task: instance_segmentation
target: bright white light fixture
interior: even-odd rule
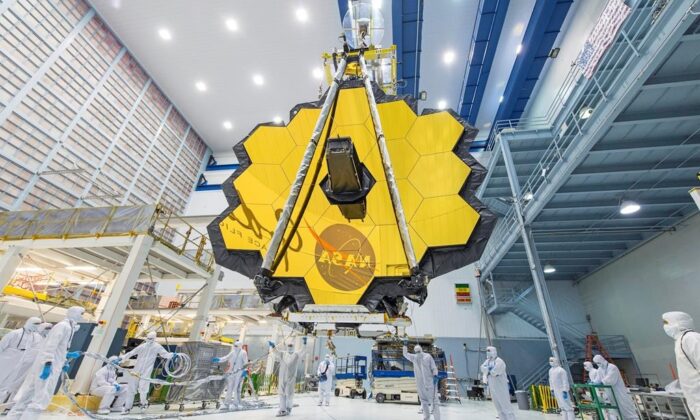
[[[303,8],[298,8],[295,13],[297,20],[303,23],[307,22],[309,18],[309,15],[307,10]]]
[[[89,265],[69,265],[65,267],[65,269],[73,271],[88,271],[97,269],[96,267]]]
[[[278,124],[282,123],[282,118],[279,116],[274,116],[273,118],[273,122],[276,124]]]
[[[516,55],[521,53],[519,52],[521,52],[523,47],[522,44],[519,44],[516,48]]]
[[[449,64],[453,63],[456,57],[456,55],[454,51],[453,50],[449,50],[443,53],[443,61],[445,64]]]
[[[524,23],[519,23],[513,26],[512,35],[515,36],[519,36],[523,34],[525,27]]]
[[[593,112],[593,108],[589,106],[585,106],[579,111],[579,115],[580,119],[584,120],[590,118]]]
[[[37,267],[19,267],[15,270],[19,272],[39,273],[44,272],[45,270],[41,268]]]
[[[233,123],[230,121],[227,120],[222,123],[224,129],[229,131],[232,130],[233,126]]]
[[[504,97],[502,94],[499,98],[499,103],[502,103],[504,99]]]
[[[444,100],[440,100],[439,102],[438,100],[437,107],[438,109],[443,110],[447,108],[447,102]]]
[[[263,76],[259,74],[255,74],[252,78],[254,84],[258,86],[260,86],[264,85],[264,78]]]
[[[170,41],[172,38],[172,33],[166,28],[160,28],[158,31],[158,36],[159,34],[160,38],[166,41]]]
[[[263,319],[259,319],[261,320],[258,320],[258,324],[267,324],[267,320]]]
[[[317,67],[312,70],[312,74],[315,79],[321,80],[323,77],[323,71],[322,69]]]
[[[195,82],[195,87],[198,91],[203,92],[207,90],[207,85],[202,81],[199,81]]]
[[[533,200],[534,196],[532,192],[531,191],[527,191],[524,195],[523,193],[523,200],[525,201],[529,201]]]
[[[235,32],[239,30],[239,26],[237,20],[233,18],[227,18],[225,21],[225,25],[228,30],[232,32]]]
[[[553,273],[556,272],[556,268],[553,266],[549,264],[546,264],[543,268],[543,272],[547,274]]]
[[[641,207],[637,202],[630,200],[624,200],[620,205],[620,211],[619,209],[620,214],[625,215],[629,215],[638,212],[641,208]]]

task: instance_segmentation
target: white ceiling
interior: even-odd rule
[[[341,27],[337,0],[209,0],[205,1],[183,0],[89,0],[95,9],[214,152],[228,152],[234,144],[245,137],[257,123],[272,121],[276,115],[287,121],[290,108],[299,103],[317,99],[319,83],[312,75],[313,68],[322,66],[320,54],[337,46]],[[239,30],[231,33],[224,21],[232,17],[238,22]],[[307,9],[308,21],[302,24],[296,17],[297,8]],[[165,41],[157,35],[160,28],[167,28],[172,34],[171,41]],[[254,74],[264,75],[264,86],[254,86],[252,79]],[[194,84],[200,80],[207,84],[207,92],[199,92]],[[225,120],[231,121],[235,127],[228,132],[223,126]]]
[[[428,100],[420,104],[428,108],[437,108],[439,100],[445,100],[448,106],[459,113],[459,100],[464,79],[467,60],[470,50],[472,34],[478,11],[478,0],[441,0],[437,1],[426,1],[424,5],[424,20],[422,45],[420,89],[428,92]],[[522,39],[536,0],[519,0],[510,3],[477,120],[476,126],[480,131],[479,138],[488,135],[490,125],[498,109],[500,97],[503,93],[516,57],[516,50]],[[449,65],[443,62],[443,53],[449,49],[456,53],[456,59]]]

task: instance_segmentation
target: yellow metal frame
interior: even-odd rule
[[[385,93],[393,95],[397,93],[397,65],[396,44],[386,48],[372,48],[368,49],[363,52],[366,61],[369,67],[372,67],[373,62],[384,59],[390,59],[391,71],[391,77],[390,82],[381,84],[380,87]],[[324,71],[326,83],[331,85],[333,77],[333,54],[329,53],[325,53],[321,56],[324,61]],[[345,75],[360,76],[362,72],[356,60],[355,62],[349,62],[345,71]],[[360,51],[351,51],[346,55],[351,59],[359,56]]]

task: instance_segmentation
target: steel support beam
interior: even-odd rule
[[[156,199],[156,202],[160,202],[160,201],[165,190],[168,185],[173,172],[174,172],[175,166],[178,161],[183,149],[184,149],[187,137],[189,134],[191,129],[191,125],[188,125],[181,139],[181,142],[175,155],[172,162],[162,186]],[[198,180],[199,176],[196,177]]]
[[[17,246],[11,246],[6,248],[4,252],[0,257],[0,293],[8,285],[14,274],[18,266],[21,264],[25,250],[25,248]]]
[[[199,294],[200,296],[196,314],[191,328],[189,339],[193,341],[201,341],[204,337],[210,310],[213,302],[216,288],[221,276],[221,267],[217,265],[212,274],[208,279],[205,286]]]
[[[98,324],[92,334],[92,339],[87,350],[89,352],[106,355],[114,339],[117,329],[121,326],[129,300],[154,241],[151,235],[138,235],[135,240],[122,270],[112,283],[109,292],[103,295],[102,300],[106,300],[101,314],[97,314],[98,318]],[[95,373],[102,363],[92,358],[84,358],[76,377],[73,387],[73,392],[87,393]]]
[[[501,139],[501,149],[504,162],[506,167],[513,196],[513,203],[520,232],[527,256],[530,270],[534,284],[543,321],[553,357],[557,357],[571,378],[566,354],[558,327],[554,321],[554,316],[551,302],[543,271],[530,226],[525,222],[521,200],[521,189],[507,139]]]

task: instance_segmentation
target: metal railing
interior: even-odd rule
[[[117,206],[30,211],[0,212],[0,242],[7,241],[49,239],[67,239],[133,236],[149,234],[157,241],[208,271],[213,271],[214,259],[209,247],[208,235],[200,232],[162,205],[144,205],[140,206]]]
[[[502,135],[506,133],[513,135],[526,130],[550,130],[552,138],[547,148],[521,187],[522,194],[532,194],[533,199],[528,200],[518,197],[526,214],[530,205],[537,201],[538,193],[548,182],[549,174],[554,172],[564,161],[595,115],[597,109],[604,105],[613,90],[617,89],[621,78],[635,62],[634,57],[639,56],[641,47],[650,40],[649,32],[665,9],[659,9],[656,0],[640,0],[633,5],[630,14],[622,25],[616,37],[602,57],[590,79],[584,77],[579,67],[571,68],[545,116],[531,119],[501,121],[497,122],[489,140],[489,149],[493,150]],[[512,230],[518,228],[514,206],[513,205],[506,215],[499,221],[481,258],[481,266],[485,268],[501,249],[506,246],[506,239]]]

